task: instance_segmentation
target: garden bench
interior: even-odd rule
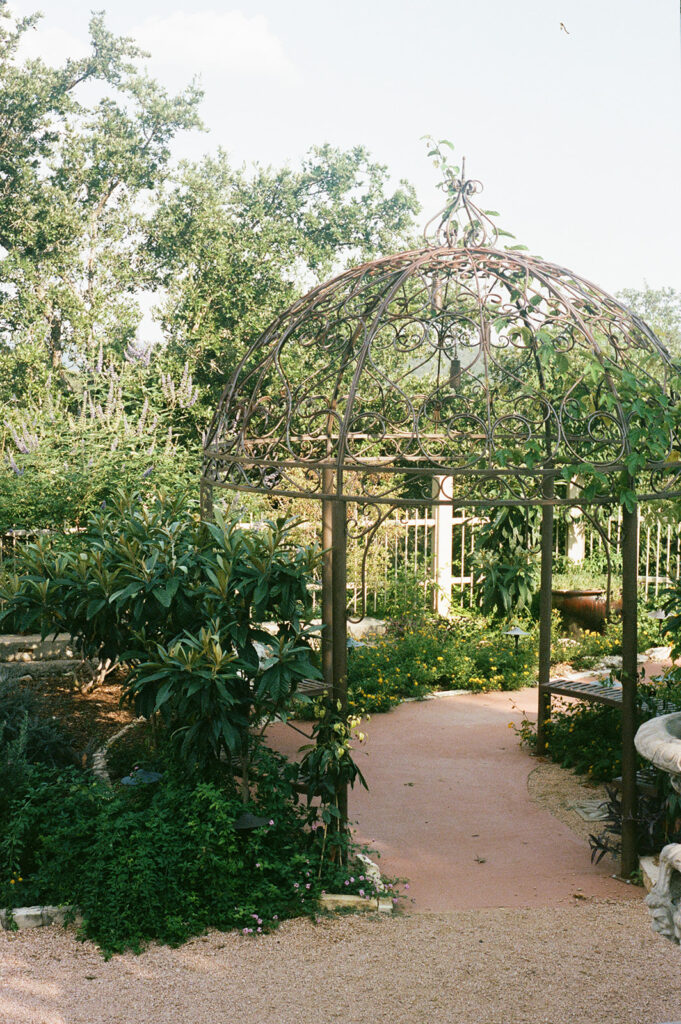
[[[323,681],[311,680],[301,680],[296,687],[296,692],[305,696],[310,697],[320,696],[328,691],[328,687]]]
[[[622,706],[622,690],[620,684],[592,682],[584,682],[576,680],[555,679],[546,684],[540,686],[540,691],[548,696],[549,702],[552,695],[566,696],[610,706]],[[640,794],[652,796],[656,795],[657,789],[653,772],[649,769],[644,769],[636,773],[637,790]],[[652,700],[652,709],[649,704],[647,709],[654,710],[655,714],[664,714],[669,710],[663,698]],[[614,778],[612,783],[616,789],[622,789],[622,776]]]
[[[621,706],[622,700],[622,693],[621,686],[596,682],[585,682],[574,680],[554,679],[540,686],[540,694],[546,694],[549,698],[553,695],[567,696],[588,701],[601,703],[612,706]]]
[[[549,699],[554,694],[603,704],[611,706],[622,706],[622,693],[621,684],[592,682],[573,680],[555,679],[546,684],[539,685],[540,693],[547,695]],[[669,709],[664,698],[652,698],[649,705],[646,701],[646,710],[652,710],[657,714],[665,714]]]

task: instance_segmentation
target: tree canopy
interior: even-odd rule
[[[117,478],[186,472],[200,451],[200,434],[232,369],[255,336],[315,280],[350,263],[405,245],[411,236],[417,205],[413,188],[403,181],[391,188],[388,171],[359,146],[346,151],[317,146],[295,167],[234,168],[224,151],[178,167],[171,154],[178,133],[200,128],[200,90],[194,82],[173,96],[146,72],[146,54],[129,38],[114,36],[100,12],[91,16],[89,54],[58,66],[21,58],[21,41],[27,32],[39,29],[39,15],[16,19],[5,0],[0,0],[0,421],[0,527],[77,520],[108,493]],[[162,342],[152,346],[142,315],[154,296]],[[161,429],[172,432],[170,441],[155,436]]]

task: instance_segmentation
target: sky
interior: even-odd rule
[[[483,206],[500,211],[499,223],[534,253],[571,269],[611,292],[627,287],[681,287],[681,68],[678,0],[325,0],[184,0],[117,0],[106,12],[106,23],[114,33],[132,36],[150,53],[149,72],[174,92],[198,76],[205,93],[201,111],[207,130],[177,139],[175,156],[194,160],[223,146],[236,164],[296,164],[312,145],[367,146],[375,160],[387,165],[395,182],[405,177],[417,187],[424,223],[440,208],[436,172],[426,155],[425,134],[451,140],[471,176],[484,183]],[[7,1],[17,15],[43,10],[44,18],[25,44],[25,53],[54,62],[86,52],[91,5],[77,0]]]

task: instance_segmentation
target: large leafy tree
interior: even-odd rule
[[[53,69],[40,60],[18,61],[16,52],[22,36],[37,20],[35,16],[15,22],[2,2],[0,25],[0,279],[0,342],[5,370],[16,370],[15,384],[26,386],[43,372],[94,362],[102,345],[108,354],[121,354],[134,336],[141,317],[137,297],[150,280],[144,256],[145,207],[170,170],[170,142],[179,131],[198,126],[197,104],[201,95],[194,85],[173,97],[144,73],[144,55],[130,39],[114,37],[106,28],[101,13],[90,19],[90,54],[81,60],[67,60],[63,67]],[[98,98],[84,106],[82,92],[98,87]]]
[[[617,292],[617,298],[648,324],[667,347],[672,355],[677,359],[681,357],[681,292],[670,287],[655,289],[646,286],[643,290],[633,289],[624,289]]]
[[[206,397],[212,400],[242,353],[275,316],[284,310],[305,288],[352,261],[367,259],[403,246],[413,228],[413,217],[418,208],[413,188],[403,181],[391,192],[386,168],[372,161],[364,147],[344,151],[324,145],[311,150],[299,168],[256,167],[251,175],[231,166],[224,152],[183,168],[177,182],[166,193],[154,222],[150,246],[167,291],[159,311],[168,343],[168,356],[180,362],[187,361]]]

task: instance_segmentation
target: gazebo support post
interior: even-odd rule
[[[337,498],[331,501],[332,553],[332,635],[333,681],[332,698],[335,706],[334,711],[339,711],[345,720],[348,711],[347,688],[347,566],[346,561],[347,523],[345,502]],[[342,783],[337,790],[337,796],[341,827],[346,827],[348,818],[348,802],[347,783]]]
[[[542,493],[547,503],[542,506],[541,533],[540,618],[538,673],[538,708],[536,753],[545,754],[545,724],[550,714],[551,696],[541,688],[550,682],[551,650],[552,580],[553,543],[554,525],[554,508],[552,502],[554,495],[554,480],[552,475],[547,475],[544,479]]]
[[[332,695],[334,685],[333,662],[333,516],[333,502],[325,498],[322,502],[322,583],[321,595],[322,639],[321,644],[323,681],[330,699]],[[327,469],[323,471],[323,493],[330,494],[333,487],[333,471]]]
[[[637,652],[637,613],[638,549],[637,538],[638,524],[637,505],[631,509],[623,508],[622,515],[622,721],[621,729],[622,745],[622,835],[621,876],[628,879],[637,866],[637,804],[635,732],[636,728]]]

